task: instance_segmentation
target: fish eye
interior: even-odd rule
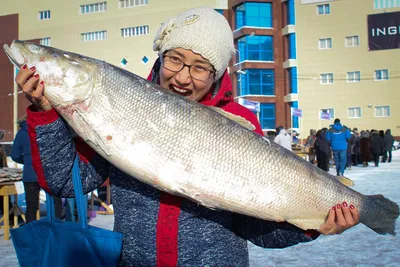
[[[39,47],[35,45],[31,45],[30,44],[29,49],[32,53],[38,53],[40,51],[40,47]]]

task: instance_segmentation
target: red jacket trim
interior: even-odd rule
[[[41,161],[37,140],[36,127],[52,123],[58,119],[59,117],[58,113],[53,109],[43,112],[35,112],[33,106],[29,106],[26,111],[28,115],[27,118],[28,132],[30,139],[31,150],[33,167],[37,175],[39,186],[49,193],[52,193],[45,179],[44,171],[42,166]]]
[[[178,230],[180,210],[181,198],[176,196],[161,192],[160,199],[160,205],[156,229],[156,253],[157,267],[168,267],[177,266],[178,260]]]

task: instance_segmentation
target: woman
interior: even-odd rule
[[[384,148],[384,141],[379,132],[377,131],[372,131],[372,133],[370,141],[370,147],[372,155],[372,159],[375,165],[375,167],[379,167],[380,157],[380,156],[383,152]]]
[[[370,141],[370,136],[369,131],[361,131],[360,148],[363,165],[363,167],[367,167],[369,166],[368,162],[371,160]]]
[[[98,188],[108,176],[111,186],[115,217],[114,229],[124,235],[123,249],[120,266],[174,266],[178,265],[197,266],[222,266],[233,264],[240,266],[249,266],[247,246],[247,239],[262,247],[284,247],[313,240],[319,234],[337,234],[358,223],[359,219],[358,210],[346,203],[338,204],[337,209],[331,209],[326,223],[317,231],[303,231],[289,224],[264,221],[229,212],[212,210],[185,199],[165,193],[128,176],[107,162],[81,141],[72,141],[67,127],[43,95],[44,85],[38,78],[34,77],[34,69],[24,67],[15,80],[35,105],[28,110],[33,146],[38,152],[37,169],[44,170],[40,176],[47,189],[65,197],[71,188],[70,176],[73,159],[78,155],[85,192]],[[256,132],[262,134],[261,128],[252,112],[234,102],[232,97],[231,84],[226,68],[235,51],[231,29],[224,17],[210,8],[195,8],[182,13],[175,18],[169,20],[159,29],[154,42],[154,50],[158,52],[160,57],[156,62],[148,79],[158,83],[166,89],[208,106],[217,106],[226,111],[245,118],[256,126]],[[41,159],[39,151],[46,151],[48,156],[60,151],[65,153],[56,158],[48,157],[46,161]],[[52,175],[50,170],[57,170],[57,174]]]
[[[316,140],[316,131],[315,129],[311,129],[310,131],[310,135],[307,138],[305,146],[308,151],[309,161],[310,163],[315,164],[315,161],[316,153],[314,145]]]

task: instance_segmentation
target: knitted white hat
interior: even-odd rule
[[[168,19],[159,29],[154,40],[153,47],[154,51],[158,52],[160,56],[166,51],[175,48],[181,48],[193,51],[195,53],[199,54],[210,62],[216,70],[215,81],[219,79],[227,68],[230,60],[235,52],[233,41],[233,36],[232,31],[225,17],[220,14],[211,8],[202,7],[188,10],[180,14],[175,18]]]

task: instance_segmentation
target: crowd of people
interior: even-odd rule
[[[341,124],[339,119],[336,119],[329,129],[323,128],[317,131],[313,129],[310,130],[310,134],[307,138],[305,146],[309,148],[309,161],[314,164],[316,158],[318,167],[328,172],[332,161],[333,160],[336,167],[337,175],[344,175],[344,169],[350,170],[352,166],[357,166],[361,165],[365,167],[369,166],[369,162],[372,162],[377,168],[381,162],[386,162],[390,163],[392,160],[392,149],[394,142],[394,138],[391,133],[391,129],[383,130],[363,130],[359,131],[357,127],[352,129]]]
[[[315,164],[324,171],[329,171],[330,166],[335,165],[337,176],[343,176],[346,169],[350,171],[352,166],[359,166],[368,167],[371,162],[374,166],[379,167],[379,163],[392,162],[392,148],[395,141],[390,129],[385,130],[363,130],[359,131],[358,128],[351,128],[341,124],[340,119],[337,118],[329,128],[324,128],[317,130],[311,128],[310,134],[305,141],[304,146],[308,154],[308,159],[310,163]],[[297,134],[295,131],[292,139],[291,132],[280,126],[275,129],[277,130],[270,137],[273,141],[287,149],[292,151],[292,146],[296,144],[295,138]]]

